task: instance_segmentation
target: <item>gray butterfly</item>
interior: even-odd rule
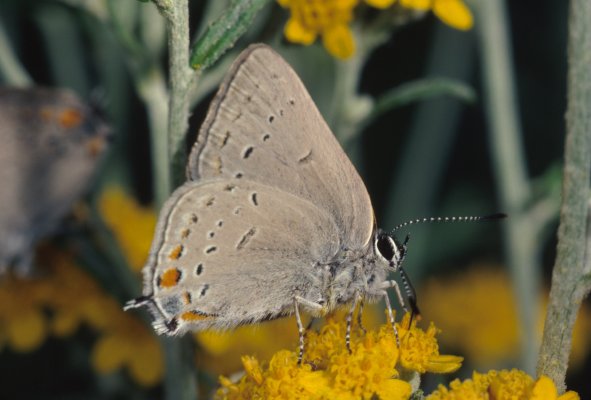
[[[0,88],[0,181],[3,185],[0,194],[0,274],[12,266],[19,274],[27,274],[30,269],[34,247],[38,240],[56,230],[60,221],[86,189],[109,143],[110,130],[93,109],[83,102],[72,91],[37,87],[24,89],[16,88]]]
[[[298,76],[278,54],[265,45],[253,45],[243,52],[234,63],[211,105],[190,156],[187,168],[188,181],[174,192],[162,209],[144,275],[143,296],[128,303],[126,309],[147,305],[154,318],[153,326],[159,334],[176,335],[211,328],[223,329],[275,318],[295,313],[300,334],[300,362],[303,354],[303,327],[300,316],[302,307],[314,315],[322,315],[344,305],[350,305],[347,328],[350,333],[352,311],[364,301],[385,300],[394,329],[394,321],[386,289],[394,288],[400,302],[404,304],[397,282],[387,279],[389,272],[399,271],[407,247],[377,229],[370,199],[363,182],[323,119]],[[406,286],[414,310],[412,287]]]

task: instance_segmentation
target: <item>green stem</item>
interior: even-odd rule
[[[589,272],[589,253],[585,254],[589,231],[589,187],[591,164],[591,68],[591,3],[586,0],[571,0],[570,5],[568,46],[568,69],[565,156],[563,176],[562,199],[558,237],[557,254],[552,277],[552,283],[537,371],[538,375],[547,375],[554,381],[560,392],[565,390],[565,379],[572,342],[573,328],[582,299],[588,294],[590,289],[589,280],[584,278]]]
[[[31,86],[33,83],[31,78],[19,61],[14,52],[11,46],[3,25],[0,21],[0,75],[2,75],[4,84],[7,84],[13,86],[24,87]]]
[[[196,75],[189,65],[189,17],[188,0],[154,0],[154,2],[167,21],[170,81],[169,97],[168,130],[166,152],[158,153],[161,158],[166,153],[169,166],[166,182],[158,182],[168,194],[174,187],[184,182],[184,172],[186,155],[184,146],[185,136],[188,127],[189,107],[188,98],[191,82]],[[171,400],[193,400],[197,398],[197,373],[193,357],[194,351],[190,336],[183,338],[166,338],[162,339],[166,362],[165,385],[165,398]]]
[[[168,129],[167,123],[168,119],[168,96],[165,79],[162,72],[159,67],[154,66],[141,73],[134,74],[134,80],[139,95],[147,108],[148,124],[150,133],[151,147],[151,155],[153,163],[154,200],[158,210],[170,194],[170,168],[169,164],[167,135]]]
[[[535,230],[525,206],[531,195],[531,187],[527,176],[515,90],[505,4],[503,0],[483,0],[475,2],[478,15],[477,25],[480,29],[481,51],[486,104],[493,164],[502,208],[509,216],[505,224],[505,247],[512,276],[515,287],[520,325],[522,352],[521,367],[529,373],[533,373],[537,356],[536,325],[539,308],[538,298],[540,283],[538,234]]]
[[[189,108],[189,94],[193,80],[197,75],[194,70],[189,67],[190,48],[188,0],[176,0],[168,4],[167,10],[164,14],[167,18],[170,80],[170,90],[168,131],[168,153],[171,164],[171,185],[170,190],[184,182],[184,171],[186,162],[185,137],[188,128]]]

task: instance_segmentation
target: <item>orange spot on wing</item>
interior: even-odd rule
[[[59,123],[65,128],[74,128],[80,125],[82,121],[83,117],[81,113],[75,109],[69,108],[62,111],[59,115]]]
[[[198,311],[188,311],[190,312],[185,312],[179,317],[183,320],[188,322],[204,320],[212,317],[208,315]]]
[[[183,299],[185,303],[186,304],[190,304],[192,300],[192,297],[190,293],[189,292],[185,292],[183,295]]]
[[[172,260],[178,260],[181,256],[184,248],[182,245],[178,245],[170,252],[169,257]]]
[[[174,268],[171,268],[167,270],[160,276],[159,282],[159,286],[166,288],[168,288],[176,286],[176,285],[180,279],[181,275],[181,273],[178,269]]]

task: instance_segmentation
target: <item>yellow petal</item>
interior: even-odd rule
[[[106,335],[99,339],[95,345],[92,352],[92,364],[95,369],[96,370],[101,373],[109,373],[121,367],[125,362],[126,356],[125,347],[117,337],[112,335]]]
[[[352,56],[355,52],[355,42],[351,31],[348,26],[343,24],[344,25],[337,25],[328,29],[323,32],[323,43],[328,52],[335,57],[341,59],[346,59]]]
[[[542,376],[535,384],[532,391],[532,395],[530,400],[555,400],[557,397],[557,390],[553,382],[550,378],[546,376]]]
[[[391,6],[396,0],[365,0],[366,3],[371,6],[377,8],[381,9],[385,9]]]
[[[460,0],[435,0],[433,7],[433,11],[438,18],[448,25],[456,29],[465,30],[472,28],[473,24],[473,17],[467,6]]]
[[[400,0],[400,5],[403,7],[417,10],[424,11],[429,10],[433,1],[434,0]]]
[[[437,373],[451,373],[456,371],[462,366],[463,357],[456,356],[450,355],[438,355],[430,358],[427,364],[427,371]]]
[[[380,387],[377,394],[380,399],[397,400],[405,400],[409,398],[411,394],[412,390],[411,385],[407,382],[397,379],[389,379],[380,383]]]
[[[580,400],[580,396],[575,392],[573,391],[569,391],[564,394],[560,396],[559,396],[557,400]]]
[[[73,334],[77,329],[80,323],[79,317],[73,313],[62,310],[60,310],[55,313],[52,323],[52,333],[57,336],[62,338]]]
[[[149,387],[153,386],[161,381],[164,373],[164,363],[162,350],[157,341],[148,339],[141,341],[141,346],[138,346],[137,350],[132,354],[129,363],[129,371],[132,378],[139,384],[145,387]]]
[[[316,32],[310,30],[303,26],[300,21],[292,17],[287,22],[284,31],[285,36],[290,42],[306,45],[310,45],[315,41],[316,37]]]
[[[18,316],[10,321],[7,325],[7,340],[11,347],[16,351],[27,352],[32,351],[39,347],[47,335],[47,326],[44,318],[42,314],[36,310],[30,310],[30,311]]]

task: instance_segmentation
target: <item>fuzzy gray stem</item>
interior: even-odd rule
[[[162,13],[167,17],[170,81],[168,149],[169,159],[171,163],[171,189],[184,181],[184,170],[186,161],[185,146],[185,136],[188,128],[189,108],[189,94],[192,81],[196,75],[189,65],[190,46],[189,17],[188,0],[176,0],[168,3],[168,8]],[[166,2],[158,1],[162,4]]]
[[[521,130],[516,99],[506,12],[504,0],[480,0],[474,2],[479,17],[477,24],[480,30],[481,51],[485,89],[485,96],[493,164],[500,195],[501,207],[509,216],[505,224],[505,247],[517,298],[521,337],[522,353],[521,367],[529,373],[534,372],[538,346],[536,342],[536,318],[538,314],[538,300],[540,280],[538,247],[536,241],[538,234],[535,230],[525,206],[530,197],[531,189],[527,175],[521,136]]]
[[[189,66],[189,17],[188,0],[154,0],[154,2],[167,21],[170,79],[169,100],[168,147],[167,151],[170,168],[168,175],[168,192],[172,192],[172,187],[183,182],[185,158],[184,143],[186,131],[188,127],[189,106],[188,97],[194,72]],[[175,338],[162,340],[166,360],[165,393],[166,399],[192,400],[197,398],[197,373],[193,357],[194,352],[190,336],[181,339]]]
[[[565,379],[572,342],[572,332],[581,301],[589,291],[589,280],[585,279],[585,253],[587,244],[589,187],[591,163],[591,4],[588,0],[572,0],[570,4],[568,46],[568,60],[566,132],[561,211],[558,232],[557,254],[552,277],[552,283],[537,371],[538,375],[547,375],[554,381],[560,392],[565,391]]]

